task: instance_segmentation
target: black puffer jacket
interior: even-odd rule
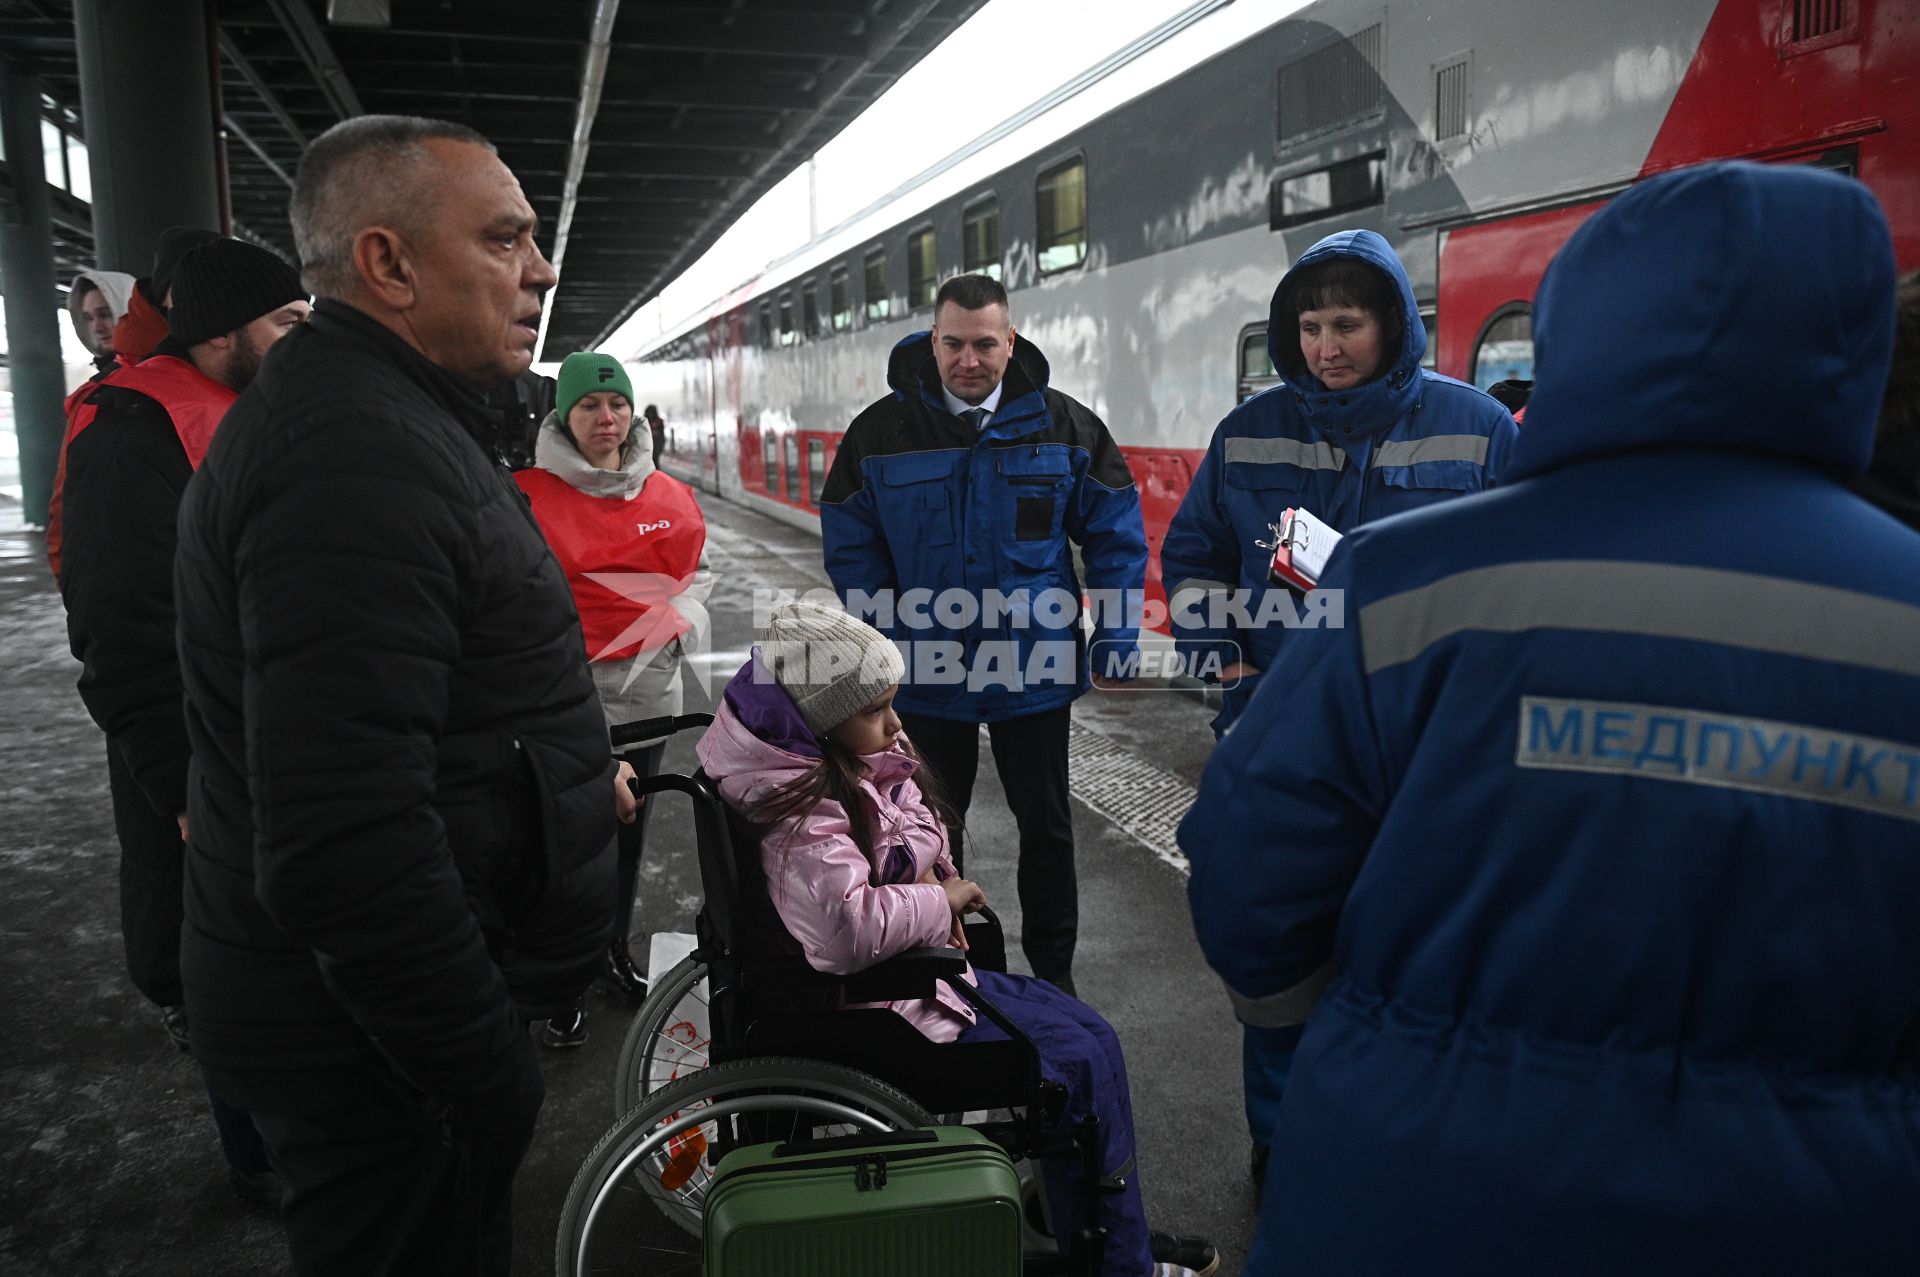
[[[376,1049],[411,1083],[434,1096],[475,1096],[511,1074],[526,1040],[508,994],[530,1018],[566,1007],[588,982],[610,936],[614,892],[612,760],[570,591],[515,485],[479,444],[491,420],[482,400],[361,312],[323,300],[310,324],[283,339],[229,416],[182,503],[176,592],[193,764],[182,964],[197,1054],[210,1065],[258,1071],[365,1058]]]
[[[63,548],[60,577],[72,653],[83,665],[77,687],[91,716],[119,749],[141,791],[157,813],[169,818],[185,809],[188,754],[175,649],[171,577],[178,506],[193,470],[166,408],[142,392],[104,385],[92,392],[98,415],[68,446],[63,503]],[[164,345],[157,353],[184,356],[185,351]]]

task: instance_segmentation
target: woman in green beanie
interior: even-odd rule
[[[680,713],[683,700],[683,668],[689,646],[698,646],[712,580],[705,554],[705,525],[692,489],[655,468],[648,432],[635,433],[632,382],[618,359],[595,352],[579,352],[565,358],[556,385],[556,407],[537,431],[534,467],[513,476],[530,500],[532,510],[572,587],[588,655],[609,725]],[[619,884],[615,932],[604,978],[614,991],[637,1003],[646,995],[646,980],[634,965],[629,943],[637,874],[650,805],[644,805],[635,823],[619,828]],[[586,1040],[584,1001],[570,1017],[548,1021],[541,1038],[550,1047],[576,1047]],[[640,775],[656,775],[666,745],[660,739],[631,748],[626,755]]]

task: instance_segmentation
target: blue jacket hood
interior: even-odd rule
[[[1268,329],[1268,353],[1303,411],[1321,431],[1346,423],[1368,432],[1391,425],[1407,413],[1420,396],[1420,362],[1427,348],[1426,334],[1410,282],[1402,264],[1385,239],[1372,231],[1348,230],[1325,237],[1305,252],[1281,278],[1271,299]],[[1388,276],[1397,291],[1402,332],[1401,347],[1373,380],[1336,396],[1308,371],[1298,343],[1296,318],[1286,300],[1301,271],[1342,256],[1352,258]]]
[[[1761,450],[1851,477],[1866,470],[1890,362],[1894,328],[1894,262],[1887,222],[1872,194],[1855,180],[1810,168],[1733,162],[1708,165],[1653,179],[1624,193],[1586,223],[1555,256],[1538,292],[1534,329],[1537,382],[1519,440],[1502,478],[1510,481],[1600,455],[1661,444]]]
[[[888,384],[895,393],[910,400],[923,396],[938,411],[947,411],[940,390],[930,331],[924,330],[910,334],[898,342],[889,356]],[[1026,338],[1016,336],[1004,382],[1003,409],[1012,397],[1031,391],[1043,391],[1049,383],[1050,365],[1041,351]]]

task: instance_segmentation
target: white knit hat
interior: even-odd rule
[[[808,727],[821,737],[853,716],[903,678],[906,665],[897,647],[873,627],[839,609],[803,602],[782,605],[772,613],[762,638],[761,657],[779,686],[793,699]]]

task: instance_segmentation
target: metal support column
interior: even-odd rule
[[[141,276],[150,272],[152,247],[160,232],[178,224],[220,228],[221,199],[215,152],[217,120],[210,92],[207,0],[75,0],[74,15],[82,113],[91,167],[96,265]]]
[[[41,111],[42,86],[38,78],[10,64],[0,63],[0,119],[13,194],[0,214],[0,285],[7,328],[7,365],[23,488],[24,522],[44,527],[58,454],[64,435],[64,374],[59,330],[61,300],[56,291],[49,196],[42,164]]]

